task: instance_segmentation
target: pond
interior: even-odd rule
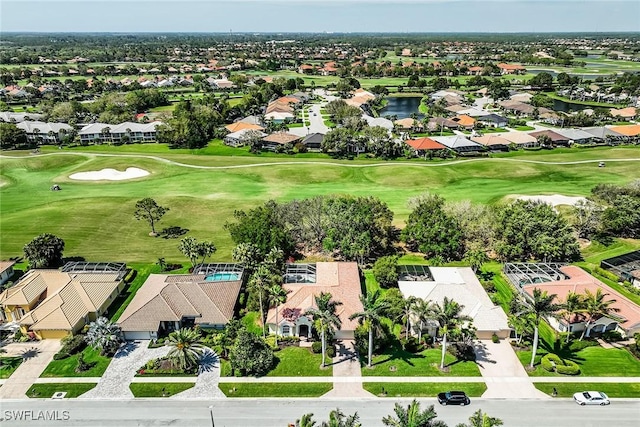
[[[596,108],[588,105],[579,104],[556,99],[553,99],[553,110],[557,111],[566,112],[573,112],[580,111],[586,109],[591,109]]]
[[[419,112],[419,107],[422,97],[386,97],[387,105],[379,111],[379,116],[382,117],[394,115],[399,119],[410,117],[413,113],[417,114],[419,119],[423,118],[425,116]]]

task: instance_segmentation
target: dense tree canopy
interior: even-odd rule
[[[23,248],[25,257],[29,262],[29,266],[32,268],[58,268],[62,263],[62,259],[65,243],[62,239],[52,234],[45,233],[36,237]]]
[[[232,369],[239,371],[243,376],[248,375],[253,375],[258,376],[266,374],[272,368],[274,361],[274,355],[272,350],[262,338],[243,328],[239,333],[230,355]]]
[[[18,128],[15,124],[11,123],[0,123],[0,149],[23,148],[27,144],[27,140],[26,133],[23,129]]]

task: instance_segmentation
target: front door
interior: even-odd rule
[[[309,334],[309,326],[307,325],[300,325],[299,328],[298,333],[299,337],[304,337],[308,338]]]

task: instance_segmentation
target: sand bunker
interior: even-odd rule
[[[134,167],[129,167],[123,172],[110,168],[103,169],[99,171],[91,171],[75,173],[69,176],[69,178],[74,180],[93,181],[103,180],[116,181],[138,178],[146,176],[150,174],[148,171]]]
[[[555,194],[553,195],[532,195],[534,196],[524,195],[518,196],[515,198],[522,200],[528,200],[544,202],[553,206],[562,205],[569,205],[574,206],[580,201],[586,201],[585,197],[577,197]]]

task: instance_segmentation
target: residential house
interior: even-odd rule
[[[501,136],[494,134],[488,134],[481,136],[475,136],[471,137],[471,140],[478,143],[483,145],[488,149],[494,151],[508,151],[510,146],[511,142]]]
[[[600,266],[605,269],[617,275],[620,281],[627,281],[634,285],[636,288],[640,288],[640,250],[639,250],[623,254],[616,257],[606,259],[601,262]]]
[[[262,138],[263,146],[264,149],[275,151],[275,150],[288,144],[293,145],[301,140],[301,136],[300,136],[285,132],[275,132]]]
[[[388,119],[380,117],[375,118],[370,116],[366,114],[365,113],[362,117],[367,123],[370,127],[378,126],[386,129],[390,132],[394,129],[394,125],[392,121]]]
[[[508,325],[507,316],[501,307],[493,303],[470,267],[432,267],[419,265],[400,266],[398,286],[404,298],[414,297],[442,305],[445,297],[456,302],[462,306],[461,315],[470,317],[476,330],[477,339],[488,340],[495,334],[500,338],[508,338],[511,330]],[[423,325],[423,332],[435,337],[439,325],[435,322],[428,322]],[[420,322],[413,316],[410,320],[410,331],[413,335],[417,335],[420,328]]]
[[[157,127],[163,123],[159,121],[155,121],[147,123],[126,122],[119,124],[115,124],[95,123],[84,126],[78,133],[82,143],[86,144],[93,143],[101,144],[102,143],[137,143],[152,142],[156,140]]]
[[[303,138],[302,143],[308,150],[315,151],[320,151],[322,148],[322,144],[325,135],[321,133],[312,133],[307,135],[307,136]]]
[[[524,66],[517,64],[512,64],[500,63],[496,66],[499,68],[502,75],[521,74],[525,74],[526,70]]]
[[[428,130],[433,131],[440,130],[444,128],[451,129],[458,129],[458,123],[450,119],[442,117],[434,117],[429,119],[427,126]]]
[[[432,154],[440,152],[443,150],[447,150],[446,146],[430,138],[426,137],[422,137],[417,139],[411,139],[405,140],[405,143],[410,146],[416,156],[426,158],[434,155]]]
[[[10,123],[17,123],[25,121],[35,120],[38,121],[44,117],[42,114],[32,113],[21,113],[9,112],[3,111],[5,112],[0,112],[0,121]]]
[[[612,117],[621,119],[626,120],[631,120],[635,119],[638,115],[638,110],[634,107],[628,107],[626,108],[620,109],[616,109],[612,108],[610,111]]]
[[[265,130],[262,126],[241,121],[239,121],[225,126],[225,129],[231,133],[240,131],[245,129],[249,129],[261,131]]]
[[[521,148],[527,148],[536,147],[539,145],[536,138],[524,132],[514,131],[501,134],[501,137],[513,144]]]
[[[612,131],[625,136],[631,139],[637,139],[640,135],[640,125],[632,125],[614,126],[608,129]]]
[[[298,336],[302,338],[310,338],[313,326],[313,319],[305,314],[309,308],[318,308],[314,299],[324,292],[331,294],[333,300],[341,303],[337,308],[337,313],[342,325],[335,335],[336,339],[353,339],[355,330],[359,321],[350,319],[351,314],[364,311],[360,298],[362,290],[358,265],[354,262],[319,262],[312,264],[287,264],[283,287],[287,293],[287,299],[285,303],[270,309],[267,315],[267,324],[270,333],[277,333],[282,336]]]
[[[457,123],[459,127],[464,129],[469,130],[473,129],[475,127],[476,121],[475,119],[469,116],[465,115],[459,115],[451,119],[453,121]]]
[[[588,144],[595,138],[592,134],[581,129],[567,128],[563,128],[559,129],[556,129],[555,132],[569,139],[569,144],[577,143],[580,144]]]
[[[532,98],[533,98],[533,95],[529,93],[516,93],[510,96],[510,100],[523,103],[530,103]]]
[[[505,273],[511,282],[526,298],[531,299],[536,288],[546,292],[550,295],[557,295],[554,302],[563,303],[570,292],[585,296],[587,290],[594,295],[599,289],[605,296],[605,300],[613,301],[610,306],[618,311],[608,316],[603,316],[596,319],[589,325],[585,335],[588,336],[597,335],[607,331],[618,331],[624,336],[630,337],[640,331],[640,307],[622,294],[605,284],[577,266],[545,263],[507,263],[504,268]],[[586,321],[588,320],[584,314],[577,314],[570,319],[562,318],[558,319],[550,318],[548,320],[552,327],[560,332],[582,332],[587,328]]]
[[[608,144],[612,145],[619,144],[623,142],[628,139],[628,137],[613,130],[603,126],[599,127],[582,128],[583,131],[589,133],[593,136],[592,142],[603,144]]]
[[[198,266],[192,274],[177,275],[151,274],[144,283],[118,320],[118,324],[121,328],[126,340],[147,340],[161,337],[181,328],[191,328],[195,326],[205,329],[223,329],[234,316],[237,301],[244,277],[244,269],[238,264],[204,264]]]
[[[4,320],[18,322],[23,333],[30,334],[39,339],[58,339],[77,332],[90,322],[105,313],[110,305],[124,288],[125,264],[117,263],[97,263],[73,262],[65,265],[61,270],[42,269],[31,269],[17,283],[0,294],[0,306]]]
[[[421,121],[409,117],[407,118],[401,119],[394,121],[394,125],[397,130],[404,132],[410,132],[421,131],[424,127]]]
[[[552,130],[544,130],[542,131],[530,132],[529,135],[532,136],[538,140],[544,136],[548,137],[549,141],[552,146],[569,146],[569,138],[566,137]]]
[[[63,136],[74,129],[66,123],[53,123],[37,121],[29,121],[25,120],[16,124],[17,127],[24,130],[26,134],[27,141],[42,144],[59,144],[62,140]]]
[[[484,151],[484,147],[482,145],[472,141],[460,135],[455,135],[451,136],[434,136],[433,139],[443,145],[456,152],[460,154],[463,153]]]
[[[313,74],[316,68],[315,66],[308,64],[301,64],[298,68],[298,73],[303,74]]]
[[[500,115],[491,113],[491,114],[479,116],[476,120],[480,123],[486,126],[497,128],[505,128],[508,124],[508,119]]]
[[[16,262],[14,261],[0,261],[0,286],[3,285],[13,276],[14,272],[13,266],[14,266]]]
[[[268,134],[256,129],[245,128],[238,131],[230,133],[225,136],[223,141],[227,145],[234,147],[240,147],[246,145],[251,137],[254,136],[258,138],[262,138]]]

